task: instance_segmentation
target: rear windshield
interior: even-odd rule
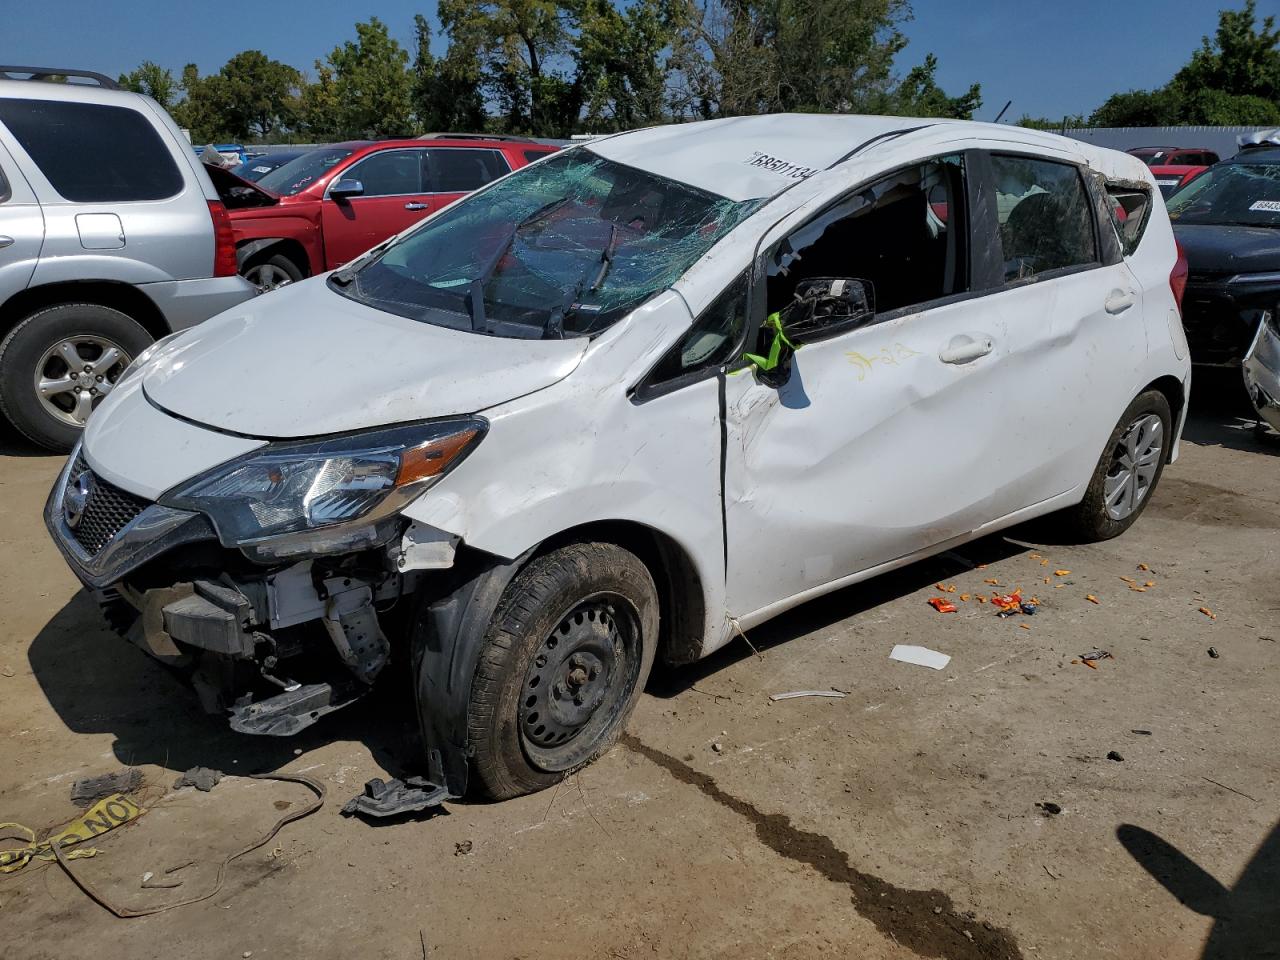
[[[257,181],[260,185],[278,194],[292,196],[305,189],[317,179],[324,176],[336,165],[354,153],[354,147],[331,147],[313,150],[267,173]]]
[[[1280,163],[1270,164],[1228,163],[1213,166],[1167,200],[1170,219],[1177,223],[1192,224],[1211,224],[1280,227]]]
[[[174,196],[181,191],[185,182],[165,143],[148,119],[134,109],[97,104],[25,99],[0,99],[0,118],[59,195],[69,201],[80,203],[101,203],[158,200]]]
[[[530,338],[589,335],[603,329],[670,284],[758,206],[759,201],[737,202],[602,158],[579,147],[527,168],[447,209],[348,276],[341,271],[330,280],[344,294],[384,310],[424,322],[498,336]]]

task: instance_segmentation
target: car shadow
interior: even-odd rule
[[[665,699],[677,696],[707,677],[753,655],[753,650],[764,651],[835,624],[915,592],[942,579],[949,579],[980,564],[991,564],[1034,549],[1004,534],[996,534],[970,543],[812,600],[747,632],[748,644],[739,638],[704,659],[692,664],[676,667],[656,663],[645,692]]]
[[[1242,960],[1246,958],[1280,958],[1280,823],[1277,823],[1256,850],[1233,886],[1229,888],[1164,839],[1146,829],[1125,823],[1116,829],[1117,839],[1133,859],[1184,906],[1215,921],[1201,955],[1201,960]]]
[[[73,733],[113,735],[113,754],[124,765],[153,764],[178,772],[200,765],[239,774],[273,771],[296,759],[295,750],[305,753],[334,740],[363,742],[389,776],[402,776],[418,767],[419,749],[407,671],[386,668],[369,696],[291,737],[250,736],[233,732],[225,720],[203,713],[194,690],[181,677],[108,629],[91,596],[81,590],[40,630],[27,651],[33,674],[53,709]]]

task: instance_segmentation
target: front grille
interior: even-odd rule
[[[91,555],[96,555],[131,521],[135,518],[149,505],[147,501],[112,485],[93,473],[81,455],[77,455],[67,479],[68,492],[73,489],[83,474],[89,474],[94,479],[79,522],[71,531],[80,546]]]

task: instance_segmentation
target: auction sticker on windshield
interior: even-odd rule
[[[1274,200],[1260,200],[1250,204],[1249,211],[1255,211],[1280,212],[1280,201]]]

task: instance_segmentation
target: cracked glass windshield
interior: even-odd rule
[[[1253,164],[1229,163],[1215,166],[1191,181],[1189,185],[1172,196],[1167,203],[1170,219],[1179,224],[1207,224],[1280,227],[1280,163]]]
[[[724,235],[758,207],[759,201],[736,202],[602,158],[583,148],[574,148],[527,168],[447,210],[352,273],[338,271],[329,280],[341,293],[384,310],[427,323],[491,335],[519,338],[552,338],[595,334],[671,284]]]

